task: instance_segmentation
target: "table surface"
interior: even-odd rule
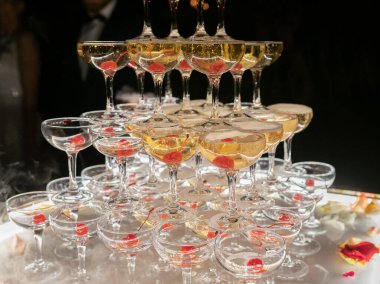
[[[274,283],[297,283],[310,284],[314,283],[343,284],[351,283],[380,284],[380,255],[376,254],[372,260],[365,266],[361,267],[347,264],[337,253],[338,249],[338,244],[352,237],[357,237],[372,242],[378,247],[380,243],[380,235],[373,237],[368,236],[363,225],[358,224],[353,228],[348,228],[338,241],[332,241],[325,235],[315,237],[322,245],[322,249],[316,254],[302,259],[310,266],[310,273],[305,277],[297,281],[277,281]],[[32,283],[24,277],[22,272],[25,264],[31,262],[33,255],[34,244],[31,231],[23,229],[10,222],[0,225],[0,284],[11,284]],[[86,267],[91,277],[90,283],[127,283],[126,263],[122,261],[112,263],[109,258],[110,251],[97,239],[93,239],[87,251]],[[159,258],[153,247],[138,255],[136,265],[136,277],[137,283],[182,283],[180,269],[174,269],[168,272],[158,272],[153,269]],[[44,234],[44,243],[43,250],[45,258],[60,263],[62,270],[61,276],[53,283],[62,283],[76,263],[57,258],[53,253],[54,247],[62,243],[48,227]],[[243,281],[232,277],[215,262],[209,261],[193,269],[193,283],[206,283],[196,279],[200,272],[206,271],[213,263],[224,280],[223,283],[243,283]],[[335,193],[329,192],[323,202],[330,201],[339,201],[350,205],[355,199],[355,193],[347,191],[330,190]],[[19,255],[15,254],[13,248],[16,234],[25,241],[27,245],[24,253]],[[380,227],[380,214],[375,214],[370,217],[376,225]],[[343,272],[355,271],[355,276],[351,278],[342,277]]]

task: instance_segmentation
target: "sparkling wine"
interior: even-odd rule
[[[283,49],[283,43],[281,42],[264,42],[265,44],[265,51],[264,55],[258,63],[254,67],[258,69],[261,69],[272,64],[281,56]]]
[[[296,115],[298,119],[298,127],[296,131],[296,133],[300,132],[306,128],[310,123],[313,117],[313,109],[305,105],[298,104],[278,103],[279,104],[275,104],[268,106],[268,108],[274,111],[287,113],[290,114]]]
[[[231,126],[242,129],[242,130],[255,131],[262,133],[266,139],[266,146],[265,151],[271,150],[275,146],[279,143],[283,135],[283,129],[281,124],[273,122],[267,122],[250,119],[250,120],[239,121],[237,120],[230,123]]]
[[[179,62],[181,49],[179,43],[174,41],[164,40],[145,40],[135,41],[131,40],[133,41],[128,41],[128,52],[130,57],[139,65],[145,70],[153,74],[160,74],[162,75],[166,72],[175,68]]]
[[[261,121],[268,122],[277,122],[283,125],[283,134],[281,140],[282,141],[286,140],[286,139],[296,131],[298,126],[298,121],[297,116],[288,114],[281,113],[277,113],[273,112],[273,113],[255,116],[255,118]]]
[[[240,61],[245,53],[245,46],[244,42],[236,41],[213,42],[203,41],[193,41],[195,42],[183,43],[182,46],[182,51],[187,61],[193,68],[202,73],[208,75],[220,75],[228,71],[236,64]]]
[[[128,55],[128,51],[126,43],[122,42],[108,42],[106,41],[102,42],[79,42],[77,45],[77,52],[84,62],[90,63],[95,67],[105,72],[115,72],[119,70],[127,65],[129,60]]]
[[[148,154],[162,162],[169,164],[178,164],[191,158],[195,154],[197,146],[197,137],[179,127],[176,127],[176,124],[166,123],[154,124],[144,132],[143,131],[144,147]]]
[[[230,171],[236,171],[254,164],[264,151],[266,144],[265,136],[262,134],[249,131],[245,131],[231,128],[225,129],[222,128],[209,131],[208,133],[201,136],[199,144],[202,155],[209,161],[217,167]]]
[[[239,63],[236,64],[232,69],[232,71],[236,72],[240,72],[242,73],[246,70],[250,69],[256,65],[261,59],[264,55],[265,51],[265,44],[263,43],[256,42],[252,43],[246,42],[245,45],[245,51],[244,55]]]

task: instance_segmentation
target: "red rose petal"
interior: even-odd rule
[[[169,218],[169,215],[167,213],[164,213],[160,214],[160,219],[164,219],[165,220]]]
[[[218,60],[210,65],[210,74],[221,74],[229,70],[227,66],[222,60]]]
[[[220,140],[223,142],[232,142],[235,140],[232,138],[225,138]]]
[[[345,277],[352,277],[356,274],[355,273],[354,271],[350,271],[343,273],[342,276]]]
[[[83,145],[85,142],[85,137],[84,139],[83,135],[75,135],[77,136],[73,136],[70,140],[71,144],[75,145],[76,146]]]
[[[104,132],[110,133],[115,132],[114,128],[110,127],[108,127],[104,129]]]
[[[306,187],[312,187],[316,184],[314,184],[314,180],[312,179],[306,179],[305,184]]]
[[[188,72],[192,70],[192,67],[190,66],[186,60],[182,60],[179,66],[180,70],[183,71],[188,71]]]
[[[134,61],[130,61],[128,64],[128,66],[134,69],[138,68],[137,67],[137,65]]]
[[[211,239],[215,238],[218,232],[216,231],[209,231],[207,235],[208,240],[209,239]]]
[[[289,221],[291,219],[289,215],[285,213],[280,213],[278,219],[278,220],[283,221]]]
[[[196,247],[194,246],[188,245],[190,246],[181,246],[180,251],[182,252],[186,252],[191,251],[196,249]]]
[[[87,225],[82,223],[78,223],[75,228],[75,234],[78,236],[84,236],[88,234],[88,229]]]
[[[175,134],[170,134],[172,135],[168,135],[165,137],[172,138],[178,138],[179,136]]]
[[[252,258],[254,259],[250,259],[247,263],[247,267],[248,265],[251,269],[256,270],[262,270],[263,268],[263,264],[262,260],[257,258]]]
[[[295,193],[294,195],[293,193],[292,199],[296,201],[302,201],[304,199],[304,195],[299,193]]]
[[[217,157],[211,162],[216,166],[224,169],[231,170],[234,168],[234,160],[227,156],[222,155]]]
[[[120,149],[122,150],[118,150],[117,153],[117,157],[121,158],[124,157],[128,157],[132,155],[133,155],[134,151],[133,149]]]
[[[105,71],[116,71],[117,67],[117,63],[111,60],[112,61],[106,61],[100,64],[100,68]]]
[[[240,63],[238,63],[238,65],[237,63],[233,69],[235,71],[240,71],[242,69],[243,65]]]
[[[165,223],[167,224],[163,224],[161,228],[164,232],[165,231],[169,230],[175,226],[173,224]]]
[[[123,240],[125,245],[128,246],[135,246],[139,243],[138,238],[136,234],[129,234],[125,237],[121,239]]]
[[[346,257],[354,259],[358,261],[363,261],[363,260],[367,262],[370,261],[374,254],[379,253],[379,250],[373,243],[369,242],[360,242],[360,243],[352,245],[346,244],[345,247],[340,250],[341,253]]]
[[[153,63],[149,65],[147,69],[151,72],[154,73],[163,73],[165,72],[165,68],[163,64],[159,63]]]
[[[38,214],[38,215],[33,216],[33,223],[36,224],[40,224],[45,222],[46,221],[46,217],[42,214]]]
[[[163,162],[168,163],[179,163],[181,162],[183,157],[182,158],[182,153],[178,151],[173,151],[175,152],[170,152],[164,155],[162,159]]]

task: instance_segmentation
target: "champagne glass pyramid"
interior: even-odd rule
[[[127,65],[129,60],[128,57],[127,46],[125,42],[113,41],[86,41],[77,43],[77,51],[80,58],[86,63],[88,63],[102,72],[106,83],[106,111],[103,118],[107,118],[113,114],[115,110],[114,104],[113,81],[115,75],[117,71],[123,68]]]
[[[41,130],[44,137],[51,145],[58,149],[66,152],[68,159],[69,172],[70,182],[67,191],[63,191],[54,196],[53,200],[57,202],[72,203],[81,203],[92,199],[93,195],[87,190],[79,188],[76,179],[76,174],[77,156],[79,152],[91,146],[96,136],[90,129],[93,125],[89,119],[77,117],[64,117],[62,118],[54,118],[43,121],[41,125]]]

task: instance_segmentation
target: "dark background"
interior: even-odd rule
[[[329,1],[319,1],[229,0],[226,5],[225,22],[227,33],[234,38],[245,40],[280,40],[284,42],[284,52],[277,62],[263,71],[262,80],[262,101],[264,105],[283,102],[306,104],[314,109],[314,117],[309,127],[303,132],[295,136],[293,143],[293,158],[294,162],[312,160],[329,163],[335,166],[337,174],[334,186],[380,193],[377,181],[379,153],[377,133],[379,129],[379,94],[380,88],[378,46],[375,42],[378,32],[378,18],[377,11],[371,1],[362,1],[351,4],[347,2],[335,3],[333,7]],[[31,3],[40,34],[46,50],[51,52],[50,48],[59,50],[60,46],[52,46],[54,37],[64,39],[70,28],[71,15],[77,14],[80,1],[46,1],[38,0]],[[156,6],[152,18],[153,31],[159,36],[166,36],[170,29],[167,10],[167,0],[154,0]],[[190,90],[193,99],[206,97],[207,78],[195,71],[192,76]],[[224,74],[221,83],[221,101],[232,102],[233,87],[232,78],[229,74]],[[195,21],[194,14],[189,13],[178,21],[179,28],[182,35],[188,36],[195,31]],[[252,101],[252,79],[250,73],[245,73],[243,80],[242,92],[244,101]],[[141,30],[143,17],[142,2],[137,0],[121,0],[130,3],[141,20],[136,25]],[[205,17],[209,33],[215,32],[216,22],[215,10],[210,9]],[[179,75],[175,70],[171,75],[174,96],[181,96],[181,87]],[[146,84],[147,91],[153,91],[151,78],[147,75]],[[60,64],[52,64],[53,71],[58,77],[61,69]],[[59,24],[64,26],[62,34],[54,33],[53,29]],[[133,77],[127,81],[136,89],[136,84]],[[282,146],[277,154],[282,155]],[[52,86],[49,93],[54,94]],[[214,4],[209,0],[211,9]]]

